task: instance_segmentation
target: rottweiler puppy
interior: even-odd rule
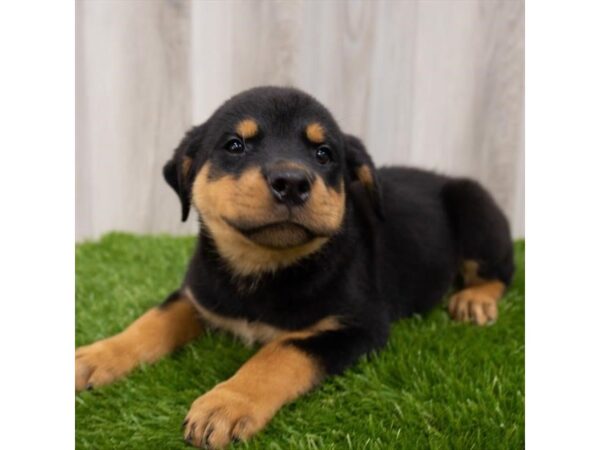
[[[231,377],[194,401],[184,422],[184,438],[194,445],[220,449],[236,439],[247,439],[262,429],[282,406],[315,387],[327,376],[339,374],[361,357],[385,345],[391,323],[403,317],[427,311],[439,302],[453,285],[458,289],[449,301],[449,312],[454,319],[484,325],[497,319],[497,304],[513,274],[512,242],[507,220],[489,194],[476,182],[403,167],[376,168],[360,139],[342,132],[328,110],[308,94],[292,88],[262,87],[246,91],[228,100],[203,124],[189,130],[164,168],[164,177],[179,197],[185,221],[192,206],[198,211],[200,226],[198,244],[180,288],[117,335],[76,350],[76,390],[95,387],[117,380],[142,363],[151,363],[202,334],[204,327],[214,327],[230,331],[248,343],[259,342],[264,346]]]

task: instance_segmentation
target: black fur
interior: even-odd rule
[[[246,278],[234,275],[220,256],[209,232],[201,231],[197,248],[190,262],[184,284],[205,308],[221,315],[261,322],[289,330],[303,329],[328,316],[337,316],[344,326],[341,330],[324,332],[311,338],[290,340],[288,345],[295,345],[320,361],[328,374],[340,373],[360,356],[385,345],[392,321],[417,313],[426,312],[442,299],[457,277],[460,265],[466,258],[480,263],[482,277],[509,283],[513,272],[512,244],[507,221],[488,193],[478,184],[470,180],[456,179],[416,169],[398,167],[375,170],[371,159],[358,139],[342,133],[328,111],[311,97],[299,91],[285,88],[259,88],[241,94],[226,102],[205,124],[190,131],[165,168],[165,177],[182,200],[184,220],[189,209],[190,178],[180,176],[181,158],[184,153],[194,158],[191,178],[210,158],[215,178],[225,173],[239,175],[248,163],[220,151],[237,121],[246,116],[256,117],[269,127],[247,144],[253,149],[246,157],[261,165],[275,157],[299,160],[308,165],[331,186],[344,178],[346,193],[346,210],[341,230],[318,252],[291,266],[272,273]],[[302,141],[298,134],[309,119],[325,124],[335,162],[327,168],[313,162],[310,143]],[[373,169],[373,185],[366,190],[356,184],[353,169],[365,164]]]

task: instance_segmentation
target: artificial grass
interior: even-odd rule
[[[397,322],[385,350],[370,358],[364,358],[342,376],[331,378],[318,389],[282,409],[265,429],[249,442],[234,444],[233,448],[266,449],[418,449],[422,448],[483,449],[524,447],[524,242],[515,243],[518,270],[512,286],[500,304],[498,322],[492,326],[480,327],[452,322],[441,306],[425,317],[417,317]],[[118,383],[76,395],[76,446],[82,449],[190,449],[183,441],[179,426],[194,399],[231,375],[254,351],[224,333],[212,332],[154,365],[143,367]],[[97,242],[78,244],[76,250],[76,344],[83,345],[118,332],[148,308],[157,304],[180,284],[195,239],[160,236],[144,237],[113,233]]]

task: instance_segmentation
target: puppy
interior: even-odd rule
[[[385,345],[392,321],[431,309],[455,283],[459,287],[448,303],[451,317],[483,325],[497,319],[497,304],[513,274],[512,242],[507,221],[488,193],[474,181],[447,177],[424,171],[397,167],[376,169],[361,140],[342,132],[327,109],[307,94],[291,88],[259,87],[239,94],[222,105],[205,123],[189,130],[164,168],[165,179],[180,197],[184,222],[193,206],[201,219],[198,243],[180,288],[168,297],[163,304],[145,313],[122,333],[76,350],[76,391],[116,381],[141,363],[151,363],[202,334],[206,326],[228,330],[248,343],[259,342],[264,346],[231,377],[194,401],[184,422],[184,438],[193,445],[219,449],[236,439],[247,439],[262,429],[282,406],[315,387],[327,376],[341,373],[361,356]]]

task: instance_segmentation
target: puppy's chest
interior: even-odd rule
[[[206,308],[200,304],[189,289],[185,289],[185,293],[192,301],[204,323],[213,328],[224,330],[233,334],[242,340],[247,345],[251,345],[256,342],[263,343],[267,343],[284,335],[289,333],[289,330],[285,330],[268,324],[257,321],[250,321],[246,319],[229,317],[218,314]]]

